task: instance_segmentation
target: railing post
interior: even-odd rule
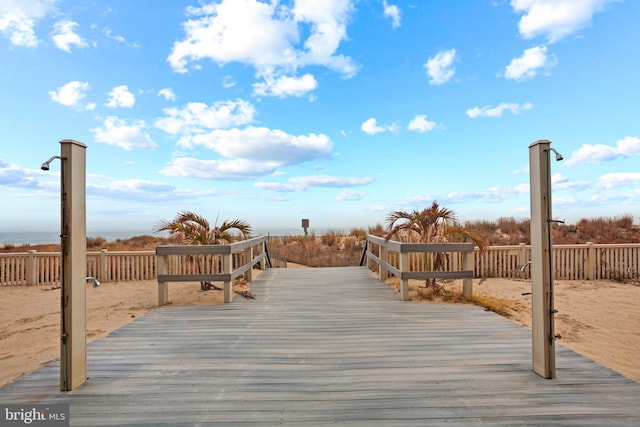
[[[97,273],[98,275],[97,279],[102,282],[110,281],[109,279],[108,270],[107,249],[101,249],[99,257],[99,265],[97,269]]]
[[[527,256],[526,255],[526,244],[524,243],[520,243],[519,246],[518,253],[519,251],[518,260],[518,264],[521,266],[526,264],[529,260]]]
[[[409,270],[409,254],[401,252],[399,254],[399,269],[401,273],[400,284],[400,296],[402,301],[406,301],[409,300],[408,286],[409,280],[402,278],[402,273]]]
[[[232,282],[233,281],[229,280],[224,282],[224,303],[231,303],[233,295],[232,288]],[[232,254],[223,254],[223,274],[232,274]]]
[[[168,283],[158,280],[158,306],[164,305],[168,303]],[[159,255],[161,256],[156,256],[157,260],[157,272],[158,276],[168,274],[168,264],[167,255]]]
[[[266,256],[268,249],[266,240],[265,240],[261,243],[262,247],[262,251],[261,253],[265,255],[262,258],[259,262],[259,269],[262,271],[266,270],[267,266],[267,261]]]
[[[385,246],[379,245],[379,255],[380,260],[385,262],[388,263],[389,261],[388,250]],[[383,281],[387,280],[388,274],[388,272],[383,266],[381,262],[378,267],[379,279]]]
[[[593,242],[586,242],[585,267],[585,276],[586,280],[596,280],[596,257],[595,250]]]
[[[469,270],[473,271],[474,267],[474,250],[467,252],[463,252],[462,256],[463,270]],[[471,298],[473,290],[473,278],[463,278],[463,298]]]
[[[36,255],[37,250],[29,250],[28,253],[26,269],[26,286],[33,286],[38,285],[37,281],[38,275],[38,265]]]
[[[253,246],[248,247],[250,248],[245,249],[244,253],[245,259],[244,264],[245,264],[252,261],[253,259]],[[253,278],[253,267],[252,267],[245,272],[245,278],[248,282],[252,282]]]

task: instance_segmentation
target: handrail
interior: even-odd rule
[[[267,238],[262,236],[226,245],[195,245],[173,246],[157,246],[156,251],[158,273],[157,277],[158,285],[158,305],[168,304],[168,282],[184,282],[189,281],[206,282],[220,281],[224,282],[224,302],[229,303],[232,299],[232,281],[244,273],[248,282],[252,282],[252,269],[256,264],[264,262],[267,258],[265,248]],[[180,272],[180,265],[186,255],[188,260],[193,255],[222,255],[223,273],[205,273],[189,274]],[[234,267],[232,255],[244,253],[244,264]],[[259,245],[261,249],[257,255],[253,255],[253,248]],[[177,256],[173,263],[168,262],[170,256]],[[205,260],[199,257],[196,264],[200,269],[200,262]]]
[[[463,296],[467,298],[472,295],[472,280],[474,276],[474,243],[403,243],[384,239],[376,236],[368,235],[366,240],[372,244],[366,247],[376,245],[378,249],[378,255],[374,254],[372,248],[367,250],[367,265],[370,269],[372,261],[378,264],[379,280],[385,280],[390,273],[400,279],[400,296],[403,301],[408,300],[408,279],[433,279],[440,278],[463,279]],[[408,255],[412,253],[462,253],[462,269],[458,268],[454,261],[453,265],[454,269],[439,271],[410,271]],[[399,254],[396,258],[397,263],[392,263],[390,259],[390,251]]]

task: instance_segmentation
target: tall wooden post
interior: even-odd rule
[[[230,278],[228,281],[224,281],[223,288],[223,303],[231,303],[233,298],[232,280]],[[224,253],[223,256],[223,273],[230,275],[233,269],[233,259],[231,253]]]
[[[401,274],[410,270],[409,265],[409,253],[399,252],[399,267]],[[402,301],[409,301],[409,280],[401,278],[400,283],[400,297]]]
[[[531,261],[530,270],[532,285],[532,337],[533,369],[536,373],[545,378],[555,378],[556,374],[555,368],[553,286],[552,280],[550,223],[552,219],[551,200],[550,140],[539,140],[529,146],[530,171],[531,247]]]
[[[474,249],[472,248],[471,250],[466,252],[462,252],[462,258],[463,270],[474,270]],[[471,298],[473,293],[473,277],[469,278],[463,278],[463,297],[466,299]]]
[[[87,373],[86,360],[86,202],[86,145],[74,140],[61,140],[61,147],[61,239],[62,261],[61,306],[61,377],[60,386],[62,391],[73,390],[86,382]]]

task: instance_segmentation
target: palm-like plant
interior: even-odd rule
[[[178,213],[172,221],[164,220],[160,221],[154,228],[155,233],[166,231],[172,236],[177,243],[191,245],[210,245],[230,243],[234,240],[232,230],[239,231],[243,238],[249,238],[252,230],[250,225],[246,222],[238,219],[230,221],[225,220],[220,226],[217,226],[217,220],[212,228],[209,222],[206,218],[191,211],[183,211]],[[210,283],[202,282],[201,286],[204,291],[214,286]],[[200,270],[202,260],[198,257],[197,264],[198,270]]]
[[[454,211],[440,206],[436,200],[431,206],[420,211],[415,210],[411,212],[403,211],[394,211],[388,214],[386,219],[387,229],[385,239],[389,240],[396,235],[406,233],[408,238],[416,237],[420,243],[448,243],[453,236],[457,236],[463,240],[471,239],[482,250],[486,250],[486,244],[482,238],[471,230],[466,229],[459,225]],[[443,253],[435,253],[433,261],[433,270],[439,270],[444,266],[447,256]],[[430,282],[435,285],[435,278]],[[425,283],[429,285],[429,280]]]
[[[252,231],[251,227],[247,222],[240,220],[225,221],[219,226],[215,225],[212,228],[206,218],[190,211],[181,211],[172,221],[162,220],[154,228],[154,232],[168,231],[173,238],[178,242],[193,245],[204,245],[229,243],[234,240],[231,230],[236,230],[240,232],[243,238],[248,238]]]

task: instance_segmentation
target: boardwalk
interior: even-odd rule
[[[190,425],[253,426],[286,425],[420,426],[431,425],[640,425],[640,385],[616,374],[563,347],[557,347],[558,379],[544,380],[531,371],[530,332],[511,321],[473,306],[400,302],[396,294],[364,268],[352,267],[329,269],[271,269],[260,275],[251,287],[258,300],[250,301],[236,296],[233,303],[222,306],[162,307],[88,346],[89,382],[72,393],[58,392],[59,364],[54,363],[0,390],[0,403],[71,403],[71,425]]]

